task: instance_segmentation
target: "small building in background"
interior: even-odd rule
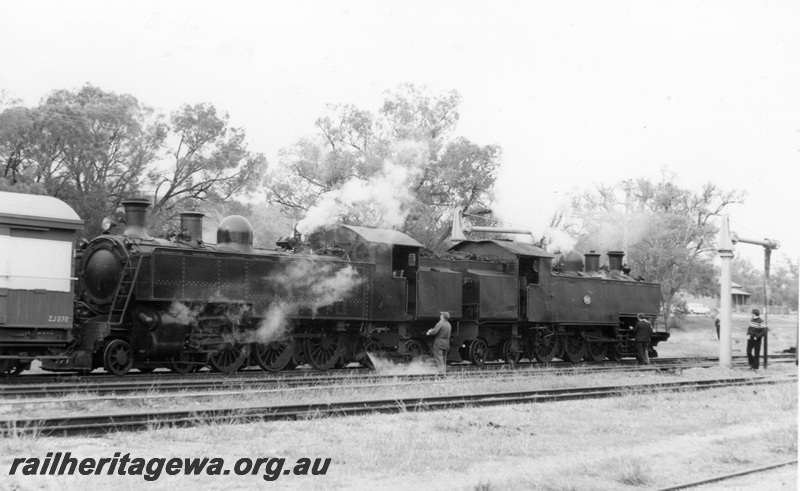
[[[741,285],[734,282],[731,283],[732,304],[732,308],[734,312],[748,312],[750,309],[750,300],[751,294],[750,294],[742,289]]]
[[[741,285],[732,281],[732,311],[738,313],[749,313],[751,304],[751,294],[743,290]],[[703,305],[718,312],[720,307],[720,302],[719,297],[714,297],[694,296],[682,291],[677,296],[684,301],[686,305]]]

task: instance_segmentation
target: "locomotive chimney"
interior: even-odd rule
[[[624,252],[620,251],[608,251],[609,265],[609,270],[616,272],[622,272],[622,260],[625,254]]]
[[[144,238],[148,236],[145,229],[146,221],[146,216],[147,210],[150,206],[150,200],[142,198],[131,198],[121,202],[125,211],[125,221],[126,227],[123,235],[140,238]]]
[[[599,265],[600,255],[594,251],[589,251],[591,252],[585,254],[585,272],[589,273],[591,272],[595,272],[599,270]]]
[[[194,241],[198,243],[202,242],[203,236],[203,221],[204,213],[192,211],[180,213],[180,227],[183,238],[186,242],[190,242]]]

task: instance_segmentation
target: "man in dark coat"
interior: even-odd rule
[[[638,315],[638,320],[632,331],[636,344],[639,364],[650,365],[649,353],[648,351],[652,330],[652,326],[647,320],[644,314],[640,313]]]
[[[764,323],[763,319],[760,318],[760,313],[759,309],[752,309],[752,317],[749,324],[747,333],[748,337],[747,346],[747,354],[750,367],[753,370],[759,370],[759,356],[761,353],[761,345],[763,336],[766,334],[767,328]]]
[[[446,360],[450,345],[451,326],[449,322],[450,315],[449,312],[440,312],[440,321],[431,329],[427,331],[427,335],[432,335],[436,336],[432,348],[433,354],[439,373],[446,373]]]

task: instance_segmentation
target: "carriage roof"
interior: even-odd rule
[[[47,196],[5,192],[0,192],[0,224],[5,225],[40,226],[62,229],[79,230],[83,228],[83,222],[74,210],[64,202],[56,198]]]

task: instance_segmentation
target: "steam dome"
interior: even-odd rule
[[[252,252],[253,246],[253,235],[254,229],[247,219],[238,215],[233,215],[225,218],[219,225],[217,232],[217,244],[220,246],[226,246],[241,252]]]

